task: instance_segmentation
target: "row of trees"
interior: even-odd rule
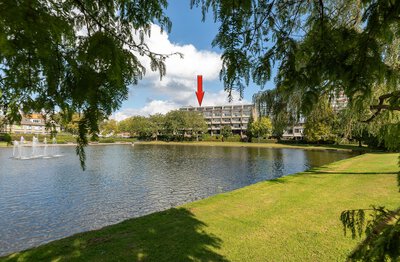
[[[308,111],[301,111],[302,101],[295,95],[289,95],[277,89],[272,89],[255,94],[253,100],[259,112],[270,117],[272,124],[272,136],[279,139],[281,138],[285,130],[294,126],[300,122],[304,122],[304,138],[307,142],[314,143],[331,143],[335,142],[340,143],[350,141],[357,141],[360,145],[365,144],[375,147],[385,147],[389,148],[389,140],[385,135],[386,129],[393,124],[393,120],[398,118],[400,114],[386,112],[381,115],[372,123],[364,121],[370,116],[367,104],[363,106],[352,104],[350,100],[346,107],[334,110],[331,102],[338,97],[334,92],[321,96],[316,104]]]
[[[152,115],[148,117],[140,116],[134,116],[118,122],[114,120],[109,120],[103,121],[100,125],[100,130],[103,135],[121,133],[128,133],[132,136],[136,136],[145,139],[153,139],[158,140],[160,136],[164,139],[174,139],[181,140],[187,137],[196,138],[197,141],[200,134],[207,132],[207,125],[201,113],[189,111],[182,111],[177,110],[168,112],[166,115],[158,114]]]
[[[118,122],[114,120],[106,120],[100,123],[100,130],[102,135],[114,135],[118,133],[129,133],[129,135],[147,139],[151,138],[157,141],[161,135],[165,139],[176,139],[180,140],[189,137],[199,139],[199,135],[207,132],[207,125],[202,115],[197,112],[183,111],[175,110],[177,111],[171,111],[165,115],[159,114],[152,115],[148,117],[140,116],[134,116]],[[272,121],[267,117],[262,117],[259,119],[250,121],[247,132],[247,136],[251,138],[256,138],[259,140],[263,137],[270,137],[272,134]],[[232,129],[230,126],[226,125],[221,128],[220,135],[223,141],[233,135]]]

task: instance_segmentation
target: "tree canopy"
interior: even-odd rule
[[[273,77],[272,68],[277,67],[275,79],[277,94],[276,98],[282,97],[285,105],[294,105],[290,101],[294,101],[299,112],[307,115],[317,103],[321,96],[344,92],[356,110],[368,109],[368,113],[361,120],[367,122],[375,121],[378,115],[386,124],[381,133],[381,138],[386,137],[385,142],[389,148],[399,149],[400,145],[397,138],[400,134],[395,131],[400,130],[398,118],[398,114],[391,112],[400,111],[400,61],[400,22],[398,18],[400,13],[400,1],[374,0],[351,1],[341,0],[301,1],[269,0],[265,1],[257,0],[229,1],[205,0],[191,0],[192,6],[201,6],[204,16],[209,11],[213,12],[215,21],[220,23],[219,31],[212,44],[223,50],[222,58],[223,62],[220,75],[227,91],[237,90],[241,93],[251,80],[258,85],[262,86]],[[280,119],[286,118],[281,114]]]
[[[251,80],[259,85],[263,85],[272,78],[272,68],[278,68],[275,80],[277,92],[287,101],[289,97],[300,97],[299,107],[304,115],[308,115],[318,103],[321,97],[332,95],[342,91],[349,99],[353,110],[370,110],[360,120],[367,123],[372,122],[379,125],[379,137],[385,141],[385,146],[393,150],[400,150],[400,121],[399,117],[400,105],[400,44],[400,0],[361,0],[357,1],[337,0],[296,1],[276,0],[247,0],[229,1],[207,0],[191,0],[192,6],[201,6],[203,13],[203,19],[209,10],[214,14],[214,19],[220,23],[219,31],[212,44],[223,50],[220,76],[224,83],[226,91],[238,90],[241,94]],[[382,208],[375,208],[373,218],[366,228],[366,237],[348,258],[353,260],[383,261],[389,258],[395,261],[400,256],[399,227],[400,210],[386,210]],[[342,221],[345,227],[353,228],[357,225],[365,226],[362,217],[363,212],[351,210],[343,212]]]
[[[272,126],[271,120],[267,117],[262,117],[249,123],[248,132],[248,133],[251,137],[255,137],[258,138],[259,141],[261,137],[267,136],[267,137],[271,136],[273,127]]]
[[[336,136],[334,128],[335,123],[337,119],[336,115],[333,111],[332,107],[326,97],[322,97],[315,106],[312,111],[308,114],[306,119],[305,124],[304,134],[306,141],[311,142],[318,142],[316,143],[327,141],[335,141]]]
[[[132,136],[136,136],[145,139],[153,139],[158,140],[158,136],[162,136],[162,139],[167,140],[174,139],[181,140],[189,136],[198,140],[199,134],[207,133],[207,125],[202,114],[198,112],[174,110],[169,112],[165,115],[159,114],[152,115],[148,117],[140,116],[134,116],[121,121],[117,124],[117,129],[122,132],[128,132]]]
[[[169,54],[158,54],[149,49],[144,40],[145,35],[150,36],[151,25],[156,22],[162,29],[170,30],[171,23],[164,13],[168,0],[137,0],[133,1],[117,0],[104,1],[76,0],[57,1],[47,0],[20,0],[16,1],[0,1],[0,104],[10,122],[18,122],[21,118],[21,113],[41,112],[49,116],[60,110],[65,118],[70,120],[73,114],[78,112],[82,116],[78,122],[79,144],[77,151],[84,165],[84,155],[83,146],[87,144],[87,134],[95,135],[99,132],[98,122],[120,107],[122,101],[127,98],[129,85],[137,83],[145,73],[145,67],[138,58],[145,55],[150,61],[151,70],[158,71],[162,77],[166,72],[164,61]]]
[[[318,1],[254,0],[232,1],[202,0],[191,0],[192,6],[201,6],[204,14],[209,10],[213,12],[215,20],[222,24],[212,44],[223,49],[221,76],[226,88],[229,92],[237,88],[241,93],[251,79],[257,84],[264,85],[272,76],[272,69],[275,65],[279,69],[275,79],[278,89],[294,94],[301,93],[303,109],[309,109],[318,99],[321,94],[344,89],[345,94],[353,100],[376,99],[371,106],[375,116],[383,110],[400,110],[399,71],[399,38],[400,22],[398,18],[400,11],[400,1],[374,0],[352,1],[340,0]],[[379,97],[375,97],[378,86],[382,89]]]

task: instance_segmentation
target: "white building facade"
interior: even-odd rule
[[[46,128],[46,123],[45,119],[42,115],[38,114],[34,113],[36,114],[27,115],[23,116],[20,123],[7,124],[5,130],[8,132],[18,134],[39,134],[43,135],[50,134],[51,130]],[[57,124],[55,124],[55,128],[57,132],[59,132],[61,127]]]
[[[238,134],[243,135],[246,133],[250,119],[254,115],[255,111],[254,105],[250,104],[245,104],[241,105],[235,105],[213,106],[195,107],[189,106],[178,109],[184,111],[194,111],[202,113],[208,126],[208,132],[212,135],[220,134],[220,130],[225,126],[230,126],[234,134]]]

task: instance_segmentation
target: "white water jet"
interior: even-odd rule
[[[53,137],[52,142],[52,156],[55,157],[60,157],[62,156],[59,151],[59,147],[57,145],[57,141],[55,137]]]
[[[54,137],[52,140],[52,144],[49,149],[47,138],[44,138],[43,143],[40,143],[38,137],[33,136],[31,143],[26,144],[25,139],[22,135],[19,142],[18,140],[13,141],[13,147],[12,158],[15,159],[26,160],[30,159],[49,158],[59,157],[64,156],[60,154],[56,139]]]
[[[44,146],[43,151],[43,156],[44,158],[47,157],[47,146],[48,148],[47,142],[47,138],[44,138],[43,142]]]
[[[24,145],[25,143],[25,138],[22,136],[21,135],[19,146],[18,144],[19,150],[19,157],[17,158],[22,159],[29,159],[31,158],[27,156],[26,149]]]
[[[32,142],[32,149],[31,158],[36,158],[38,157],[37,150],[37,146],[38,138],[37,138],[34,136],[33,135]]]
[[[13,153],[12,157],[15,158],[20,158],[20,151],[19,142],[16,140],[14,140],[13,143]]]

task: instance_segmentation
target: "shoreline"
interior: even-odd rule
[[[34,261],[44,259],[78,259],[75,255],[79,250],[79,260],[83,261],[101,259],[105,254],[110,259],[115,256],[129,258],[133,255],[157,253],[159,262],[182,256],[182,252],[189,252],[185,237],[196,237],[198,233],[191,225],[198,222],[203,234],[218,236],[224,246],[215,246],[210,249],[228,260],[242,261],[251,256],[255,260],[265,258],[266,253],[273,260],[280,260],[284,255],[290,256],[293,261],[301,261],[312,256],[317,244],[320,256],[334,258],[344,258],[359,240],[344,236],[339,218],[340,212],[349,207],[375,202],[384,204],[388,207],[394,206],[400,199],[395,186],[397,167],[397,153],[387,154],[376,154],[360,155],[331,163],[327,165],[272,180],[264,181],[158,212],[135,218],[129,218],[121,222],[98,229],[80,233],[25,250],[12,253],[0,257],[0,261]],[[198,260],[208,260],[204,253],[198,253]],[[268,246],[264,243],[269,239],[274,239]],[[337,195],[337,188],[341,188],[341,193]],[[287,244],[292,252],[287,253]],[[332,226],[326,227],[327,222]],[[285,236],[283,239],[276,236]],[[316,198],[312,195],[321,196]]]
[[[173,141],[169,142],[163,141],[145,141],[125,142],[121,141],[121,142],[106,143],[96,142],[89,142],[88,146],[100,146],[123,145],[148,145],[187,146],[221,147],[233,147],[256,148],[284,149],[301,149],[305,150],[326,151],[340,151],[344,152],[367,153],[379,152],[384,153],[391,153],[381,150],[377,149],[373,149],[366,147],[361,147],[350,145],[326,145],[304,144],[295,144],[273,143],[260,143],[238,142],[223,142],[201,141],[189,141],[177,142]],[[54,145],[55,146],[77,146],[77,143],[62,143]],[[0,148],[13,148],[13,145],[8,145],[0,144]],[[23,145],[29,147],[30,147],[31,143]],[[43,144],[39,144],[38,147],[43,147]],[[48,144],[47,146],[51,147],[54,144]]]
[[[168,145],[172,146],[174,145],[197,146],[207,146],[211,147],[215,146],[226,147],[241,147],[262,148],[266,148],[279,149],[279,148],[290,149],[318,150],[336,151],[353,152],[366,152],[364,153],[373,152],[385,152],[380,150],[363,147],[354,146],[350,145],[326,145],[304,144],[293,144],[271,143],[259,143],[237,142],[211,142],[207,141],[179,142],[152,141],[138,141],[132,144],[155,145]]]

